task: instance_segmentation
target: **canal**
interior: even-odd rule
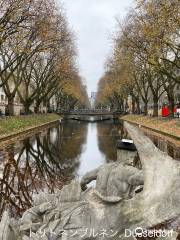
[[[10,209],[13,216],[21,216],[24,211],[31,206],[34,195],[43,192],[52,193],[61,189],[63,185],[67,184],[74,178],[81,178],[86,172],[95,168],[104,163],[115,161],[117,160],[117,154],[116,143],[117,139],[125,136],[125,132],[121,123],[112,123],[112,121],[93,123],[74,121],[67,121],[37,133],[30,137],[26,138],[0,150],[0,186],[1,190],[0,197],[0,215],[6,207]],[[168,141],[162,137],[152,135],[152,133],[147,133],[150,137],[159,148],[178,160],[180,160],[180,147]]]

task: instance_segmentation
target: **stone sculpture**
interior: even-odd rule
[[[87,184],[96,179],[96,189],[106,200],[115,198],[118,199],[130,199],[133,195],[133,187],[143,185],[143,174],[142,170],[140,170],[133,166],[135,157],[137,153],[136,149],[129,151],[129,149],[124,149],[125,144],[121,143],[121,150],[118,150],[120,156],[117,162],[105,164],[96,169],[85,174],[81,181],[81,186],[82,190],[87,190]],[[127,146],[131,146],[131,144],[127,144]]]
[[[124,237],[125,229],[133,230],[138,227],[149,228],[164,224],[167,228],[172,228],[178,232],[180,209],[180,163],[174,160],[166,154],[157,149],[150,139],[143,134],[138,128],[126,123],[124,124],[131,138],[133,139],[138,151],[142,163],[143,177],[141,171],[124,163],[119,163],[103,166],[83,178],[80,186],[78,182],[74,181],[69,185],[65,186],[62,190],[55,194],[50,195],[46,194],[40,194],[34,202],[34,206],[24,213],[23,217],[18,222],[10,218],[7,212],[4,213],[0,226],[0,239],[5,240],[66,240],[84,240],[93,239],[97,240],[104,239],[128,239]],[[129,195],[129,185],[138,185],[144,183],[143,191],[137,194],[133,197]],[[81,186],[84,188],[87,182],[94,178],[101,183],[97,182],[96,189],[92,188],[82,191]],[[120,185],[114,189],[113,184]],[[110,187],[105,184],[106,180]]]

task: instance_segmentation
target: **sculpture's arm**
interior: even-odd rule
[[[134,168],[131,172],[132,173],[129,177],[128,179],[128,183],[133,186],[143,185],[144,183],[143,171],[139,170]]]
[[[88,188],[87,187],[86,185],[92,181],[97,179],[98,171],[99,173],[99,168],[96,169],[91,171],[85,174],[81,180],[80,184],[83,191],[84,191]]]

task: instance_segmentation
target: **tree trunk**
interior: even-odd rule
[[[174,98],[173,94],[168,94],[169,108],[169,114],[170,112],[169,117],[174,117],[174,109],[175,103],[174,102]]]
[[[50,106],[50,101],[47,101],[46,105],[47,111],[47,112],[51,111]]]
[[[132,112],[134,115],[135,111],[135,100],[133,96],[132,97]]]
[[[14,97],[9,97],[8,99],[8,103],[6,111],[6,115],[8,115],[13,116],[14,114]]]
[[[140,114],[141,110],[140,112],[140,106],[139,97],[137,97],[136,100],[136,110],[137,114]]]
[[[148,114],[148,101],[145,101],[144,104],[144,115],[147,116]]]
[[[158,97],[154,95],[153,98],[153,117],[158,117]]]
[[[39,113],[39,109],[40,105],[39,104],[35,104],[37,105],[34,107],[34,113],[37,113],[35,114]]]
[[[30,114],[30,104],[26,103],[24,105],[24,112],[26,115]]]

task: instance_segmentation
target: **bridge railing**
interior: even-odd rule
[[[125,114],[125,112],[120,110],[115,109],[111,110],[101,109],[82,109],[72,110],[56,109],[56,112],[60,114],[85,114],[89,115],[87,114],[111,114],[109,115],[116,114]]]

